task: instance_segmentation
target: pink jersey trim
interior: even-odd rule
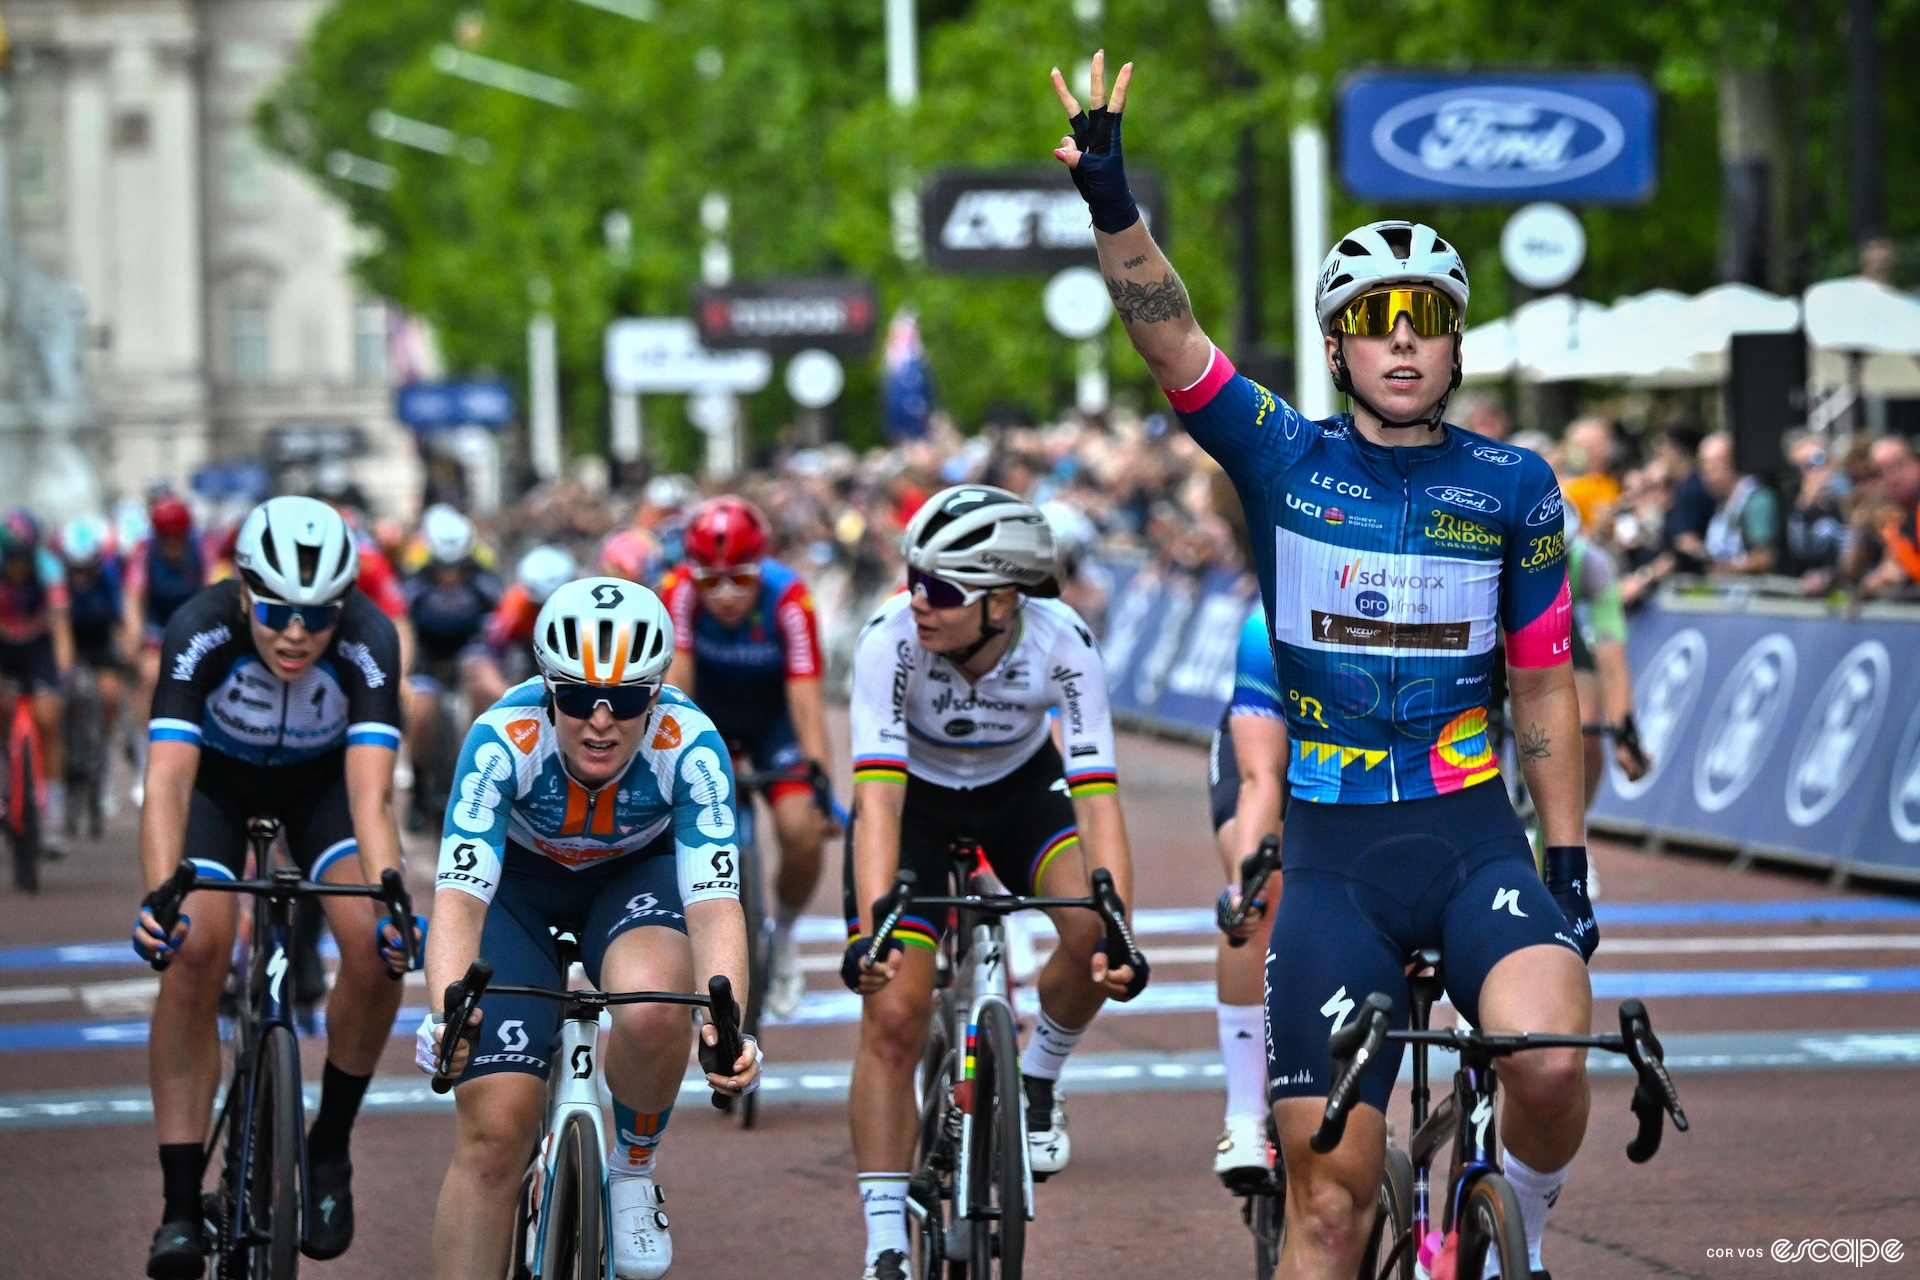
[[[1206,372],[1188,388],[1164,390],[1173,409],[1182,413],[1193,412],[1204,408],[1233,377],[1236,371],[1230,360],[1216,346]]]
[[[1564,580],[1552,605],[1518,631],[1506,633],[1506,658],[1509,665],[1522,668],[1534,668],[1554,666],[1571,660],[1571,609],[1569,588]]]

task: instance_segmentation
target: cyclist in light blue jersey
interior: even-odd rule
[[[1123,171],[1120,120],[1132,67],[1122,68],[1107,102],[1103,54],[1092,62],[1092,110],[1083,112],[1056,69],[1053,82],[1073,127],[1056,152],[1090,206],[1100,266],[1127,332],[1195,440],[1223,465],[1247,512],[1291,743],[1291,804],[1284,836],[1285,889],[1274,924],[1266,983],[1269,1084],[1287,1172],[1287,1226],[1279,1276],[1353,1276],[1374,1216],[1397,1047],[1371,1061],[1345,1142],[1326,1156],[1310,1150],[1327,1091],[1327,1038],[1375,990],[1393,997],[1397,1024],[1406,1024],[1408,952],[1442,947],[1448,996],[1459,1013],[1490,1031],[1588,1033],[1592,993],[1583,962],[1598,941],[1586,881],[1581,728],[1572,670],[1561,495],[1540,457],[1445,423],[1445,405],[1460,376],[1460,340],[1470,289],[1460,254],[1429,227],[1397,221],[1374,222],[1339,239],[1320,270],[1315,304],[1329,370],[1353,411],[1313,422],[1238,373],[1196,323],[1185,288],[1141,220]],[[1588,1099],[1584,1059],[1577,1051],[1539,1051],[1503,1061],[1505,1169],[1518,1195],[1535,1267],[1545,1218],[1585,1133]],[[1548,843],[1545,886],[1503,788],[1485,724],[1496,639],[1503,637],[1520,762]]]
[[[565,987],[551,928],[573,932],[590,982],[604,990],[704,991],[708,978],[721,973],[746,997],[746,933],[739,898],[733,778],[726,748],[705,714],[661,680],[675,647],[669,614],[651,590],[603,576],[556,589],[534,623],[533,644],[541,676],[517,686],[474,722],[462,751],[445,820],[427,965],[433,1005],[478,955],[494,965],[496,984]],[[549,1045],[562,1013],[552,1002],[493,993],[484,997],[472,1023],[478,1042],[456,1056],[458,1129],[434,1229],[435,1275],[446,1278],[504,1274],[520,1178],[543,1116]],[[684,1008],[647,1003],[614,1008],[606,1077],[613,1097],[614,1135],[608,1159],[616,1273],[623,1280],[651,1280],[667,1273],[671,1244],[655,1158],[687,1065],[691,1026]],[[749,1036],[729,1076],[708,1075],[713,1087],[737,1095],[758,1087],[759,1051]],[[430,1072],[446,1029],[444,1009],[421,1025],[416,1060]]]

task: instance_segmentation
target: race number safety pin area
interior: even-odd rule
[[[1898,1263],[1904,1259],[1904,1242],[1898,1239],[1829,1239],[1811,1238],[1796,1240],[1782,1238],[1774,1241],[1769,1250],[1758,1246],[1714,1246],[1706,1249],[1708,1259],[1758,1259],[1766,1256],[1779,1263],[1831,1263],[1860,1266],[1881,1262]]]

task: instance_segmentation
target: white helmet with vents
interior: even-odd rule
[[[256,596],[295,605],[321,605],[339,602],[355,585],[359,575],[359,560],[355,538],[343,517],[334,508],[314,498],[290,495],[272,498],[251,510],[238,533],[234,556],[241,578]]]
[[[548,545],[531,548],[519,561],[516,572],[517,581],[524,587],[535,604],[545,604],[560,587],[574,578],[577,572],[577,565],[572,555],[563,549]]]
[[[1315,310],[1322,333],[1329,333],[1334,319],[1356,298],[1385,284],[1402,283],[1428,286],[1451,300],[1458,309],[1463,325],[1470,295],[1466,271],[1458,251],[1427,225],[1399,220],[1386,220],[1367,224],[1348,233],[1329,252],[1320,271]]]
[[[437,503],[427,509],[422,520],[422,537],[433,563],[444,565],[459,565],[473,553],[477,539],[473,525],[467,517],[448,504]]]
[[[536,619],[533,637],[534,652],[541,671],[549,680],[603,686],[659,684],[674,653],[674,628],[666,607],[650,589],[626,580],[609,577],[590,577],[566,583],[553,592]]]
[[[1014,587],[1031,597],[1058,597],[1061,572],[1054,533],[1039,508],[1007,490],[987,485],[958,485],[935,494],[916,512],[903,537],[903,555],[911,568],[968,589]]]

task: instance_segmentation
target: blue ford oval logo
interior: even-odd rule
[[[1540,527],[1562,517],[1565,508],[1561,491],[1556,487],[1539,501],[1526,517],[1526,524],[1531,527]]]
[[[1455,486],[1433,486],[1426,490],[1427,496],[1441,503],[1485,514],[1493,514],[1501,510],[1501,503],[1493,496],[1476,490]]]
[[[1389,610],[1390,602],[1384,594],[1371,590],[1361,592],[1356,598],[1357,609],[1364,617],[1377,618],[1384,616]]]
[[[1594,101],[1532,86],[1477,85],[1450,89],[1410,99],[1381,114],[1371,132],[1372,147],[1385,163],[1416,177],[1467,189],[1494,190],[1538,187],[1545,183],[1568,182],[1594,173],[1611,163],[1625,148],[1626,131],[1618,117]]]
[[[1473,456],[1496,465],[1505,466],[1517,465],[1521,460],[1518,454],[1502,449],[1489,446],[1480,446],[1472,450]]]

